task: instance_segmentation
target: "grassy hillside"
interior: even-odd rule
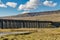
[[[0,40],[60,40],[60,28],[47,28],[49,29],[45,28],[39,28],[41,29],[36,29],[37,31],[30,34],[17,34],[11,35],[7,35],[0,37]]]
[[[30,13],[26,13],[13,16],[1,17],[0,19],[9,19],[22,20],[36,20],[49,21],[60,21],[60,10],[56,11],[53,11],[41,12]]]
[[[12,17],[2,18],[5,19],[10,19],[21,20],[36,20],[47,21],[60,21],[60,14],[52,14],[48,15],[42,15],[30,17]]]

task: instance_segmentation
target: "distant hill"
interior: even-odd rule
[[[56,11],[51,11],[41,12],[37,12],[29,13],[19,14],[15,16],[12,17],[31,17],[35,16],[44,15],[56,14],[60,14],[60,10]]]
[[[28,13],[20,14],[13,16],[1,17],[4,19],[11,19],[24,20],[36,20],[49,21],[60,21],[60,10],[56,11],[52,11],[40,12]]]
[[[9,17],[31,17],[35,16],[44,15],[56,14],[60,14],[60,10],[56,10],[58,11],[51,11],[39,12],[27,13],[20,14],[11,16],[6,16]]]

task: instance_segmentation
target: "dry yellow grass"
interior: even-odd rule
[[[0,32],[16,32],[19,31],[17,32],[24,31],[34,31],[38,29],[39,28],[20,28],[16,29],[0,29]]]
[[[0,37],[0,40],[6,40],[4,39],[13,40],[60,40],[60,28],[39,28],[34,30],[38,30],[37,31],[30,34],[23,35],[19,34],[9,35],[7,35]]]
[[[2,19],[10,19],[21,20],[36,20],[47,21],[51,21],[58,22],[56,21],[60,22],[60,14],[52,14],[48,15],[43,15],[30,17],[7,17]]]

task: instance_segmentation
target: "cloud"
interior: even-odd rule
[[[24,11],[21,13],[29,13],[29,11]]]
[[[47,1],[47,0],[42,3],[46,6],[54,7],[58,4],[57,3],[53,3],[53,1]]]
[[[27,10],[36,9],[40,4],[40,0],[29,0],[27,3],[23,4],[21,4],[18,8],[18,10]]]
[[[27,13],[31,12],[39,7],[44,5],[45,6],[54,7],[58,4],[52,1],[49,1],[47,0],[43,2],[40,0],[30,0],[24,4],[20,4],[18,8],[18,10],[23,10],[22,14],[23,13]]]
[[[8,7],[4,4],[0,4],[0,7],[5,8],[6,8]]]
[[[1,2],[1,0],[0,1],[0,7],[5,8],[7,8],[7,6]]]
[[[17,3],[13,2],[7,2],[6,5],[14,8],[17,6]]]

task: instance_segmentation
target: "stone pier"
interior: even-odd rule
[[[10,20],[4,19],[0,19],[0,28],[4,29],[8,28],[6,29],[11,28],[44,28],[48,26],[49,24],[50,26],[52,22],[50,21],[39,21],[33,20],[35,21],[31,20]]]

